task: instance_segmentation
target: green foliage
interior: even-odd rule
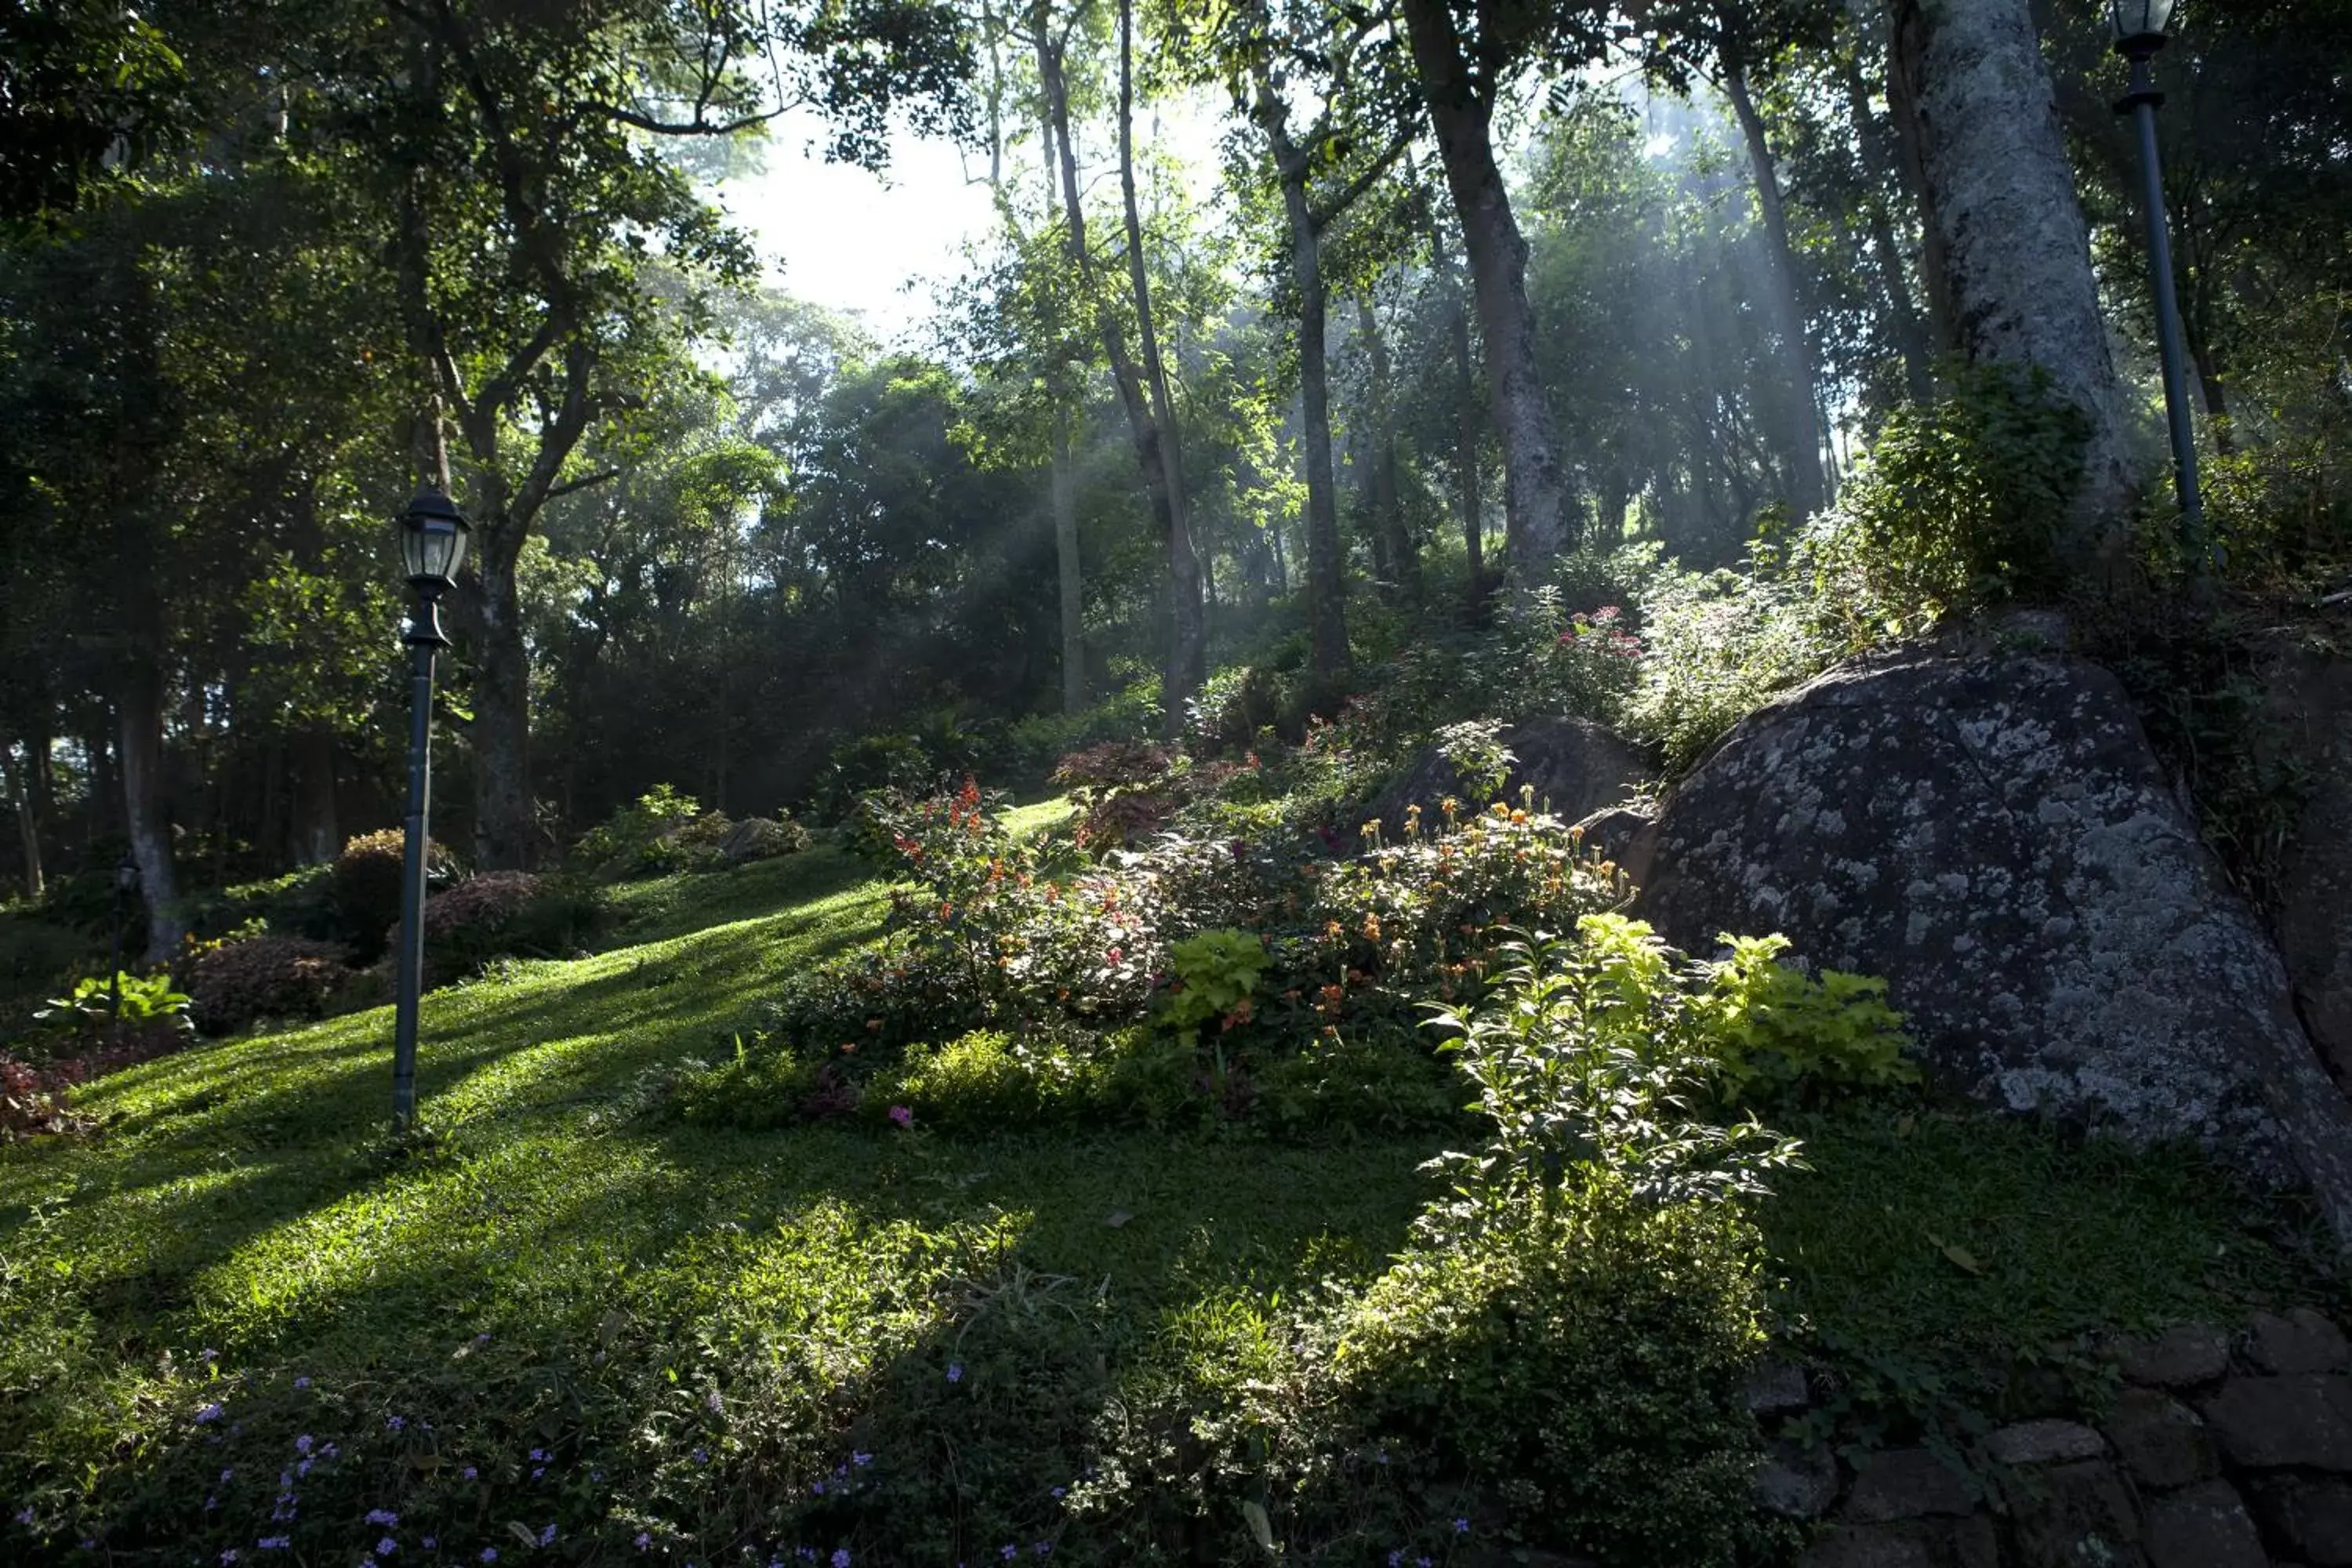
[[[116,1021],[137,1030],[160,1022],[192,1035],[191,996],[174,988],[170,973],[142,976],[125,972],[114,976],[88,976],[79,980],[68,994],[51,999],[46,1007],[35,1015],[36,1020],[79,1044],[88,1044],[105,1035]]]
[[[583,837],[573,847],[573,859],[583,868],[602,876],[625,878],[658,875],[694,865],[716,862],[715,838],[708,828],[696,832],[697,825],[706,819],[699,804],[666,783],[657,784]],[[719,833],[724,834],[725,819],[719,818]]]
[[[1531,1204],[1538,1213],[1591,1172],[1640,1202],[1664,1205],[1761,1194],[1768,1175],[1794,1163],[1796,1148],[1751,1121],[1728,1128],[1703,1120],[1693,1108],[1720,1070],[1702,1015],[1695,1015],[1673,952],[1644,924],[1612,913],[1582,916],[1573,940],[1540,936],[1505,943],[1502,970],[1480,1005],[1471,1010],[1437,1009],[1432,1020],[1473,1082],[1495,1131],[1481,1153],[1449,1152],[1442,1163],[1454,1173],[1458,1204],[1434,1219],[1474,1226]]]
[[[1432,745],[1452,768],[1474,801],[1500,796],[1517,758],[1500,739],[1507,724],[1500,721],[1491,719],[1468,721],[1441,727],[1433,733]]]
[[[1172,980],[1160,994],[1158,1018],[1162,1026],[1181,1034],[1195,1032],[1212,1020],[1247,1020],[1251,998],[1271,962],[1262,939],[1256,932],[1228,928],[1203,931],[1172,943],[1169,951],[1168,969]]]
[[[1649,1202],[1606,1175],[1538,1206],[1525,1196],[1499,1206],[1492,1225],[1448,1247],[1410,1251],[1347,1311],[1335,1369],[1363,1425],[1377,1437],[1427,1445],[1441,1473],[1487,1479],[1526,1540],[1599,1555],[1603,1562],[1725,1568],[1765,1556],[1775,1531],[1754,1512],[1748,1488],[1762,1446],[1742,1396],[1744,1377],[1764,1343],[1760,1248],[1752,1225],[1734,1205]]]
[[[393,827],[350,839],[333,864],[332,879],[335,908],[346,940],[363,962],[384,950],[385,932],[397,925],[404,872],[404,833]],[[436,841],[428,840],[425,851],[425,869],[428,887],[454,876],[457,868],[455,857]]]
[[[1954,368],[1949,389],[1935,403],[1905,405],[1890,414],[1855,474],[1804,542],[1823,618],[1845,626],[1853,642],[1916,631],[1945,616],[2018,595],[2047,595],[2063,585],[2058,549],[2078,480],[2088,426],[2084,415],[2014,366],[1990,363]]]
[[[1708,1041],[1720,1092],[1729,1103],[1783,1096],[1811,1085],[1840,1085],[1876,1088],[1916,1082],[1919,1070],[1904,1054],[1907,1042],[1900,1015],[1885,1004],[1885,981],[1828,969],[1817,980],[1778,960],[1792,945],[1781,935],[1745,939],[1726,933],[1718,939],[1732,950],[1729,958],[1702,965],[1707,989],[1691,1004]]]
[[[1628,730],[1661,752],[1670,773],[1683,773],[1696,764],[1733,725],[1779,693],[1822,671],[1845,650],[1817,624],[1810,591],[1798,582],[1760,570],[1753,573],[1664,574],[1643,600],[1645,657],[1641,685],[1628,703]]]

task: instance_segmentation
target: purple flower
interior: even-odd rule
[[[1033,1550],[1034,1554],[1041,1557],[1050,1554],[1052,1548],[1050,1542],[1039,1541],[1034,1544]]]
[[[706,1463],[708,1458],[707,1450],[699,1446],[692,1450],[690,1458],[695,1464],[699,1465]]]
[[[427,1535],[422,1538],[421,1544],[422,1549],[428,1551],[435,1551],[437,1547],[437,1537],[431,1535]]]
[[[197,1424],[205,1424],[219,1421],[225,1414],[225,1407],[220,1403],[208,1403],[200,1408],[194,1418]]]
[[[832,1568],[850,1568],[851,1553],[845,1548],[835,1549],[829,1560]]]
[[[478,1468],[471,1465],[465,1466],[461,1472],[462,1479],[468,1481],[476,1480],[478,1476]]]
[[[1402,1549],[1393,1550],[1388,1554],[1387,1563],[1387,1568],[1402,1568],[1403,1554]]]
[[[869,1453],[862,1452],[854,1452],[852,1456],[852,1461],[856,1466],[863,1467],[870,1465],[874,1457]]]
[[[478,1332],[472,1342],[477,1346],[485,1345],[490,1342],[492,1336],[487,1331]]]
[[[395,1433],[403,1431],[405,1425],[404,1417],[398,1415],[391,1415],[385,1418],[385,1428],[389,1431]]]
[[[397,1542],[394,1538],[387,1536],[378,1540],[375,1550],[378,1556],[390,1556],[397,1551]]]
[[[389,1510],[376,1509],[369,1511],[364,1517],[366,1523],[389,1527],[396,1526],[398,1522],[398,1514]]]
[[[649,1532],[641,1531],[636,1536],[634,1542],[635,1549],[641,1552],[647,1551],[651,1543],[651,1538]]]
[[[903,1129],[910,1129],[913,1121],[913,1113],[910,1108],[904,1106],[892,1106],[888,1111],[888,1117],[895,1123]]]
[[[481,1550],[478,1560],[485,1564],[496,1563],[499,1559],[499,1553],[496,1547],[486,1547]]]
[[[1456,1534],[1465,1534],[1469,1532],[1471,1526],[1466,1518],[1457,1517],[1454,1521],[1454,1529]]]
[[[543,1547],[551,1545],[556,1537],[558,1528],[551,1521],[540,1532],[539,1544]]]
[[[715,1414],[723,1411],[724,1402],[721,1394],[718,1390],[713,1390],[707,1394],[705,1402],[707,1408]]]
[[[293,1447],[298,1453],[308,1455],[314,1446],[314,1438],[307,1433],[297,1436],[293,1441]]]
[[[959,1362],[951,1362],[947,1369],[946,1377],[950,1384],[957,1384],[961,1381],[963,1374],[963,1365]]]
[[[308,1390],[312,1384],[312,1379],[305,1375],[297,1377],[294,1381],[293,1387],[298,1390]]]
[[[1018,1550],[1016,1545],[1009,1542],[1001,1549],[1000,1555],[1003,1559],[1009,1562],[1017,1557]]]
[[[26,1505],[15,1517],[16,1522],[28,1528],[33,1525],[36,1516],[34,1508],[30,1505]]]
[[[820,1480],[812,1484],[812,1495],[824,1495],[826,1489],[824,1482]]]
[[[215,1349],[206,1348],[200,1351],[200,1358],[206,1362],[214,1362],[217,1360],[220,1352]]]
[[[271,1551],[285,1550],[290,1548],[290,1536],[281,1534],[259,1539],[256,1543],[257,1550]]]
[[[1066,1489],[1059,1486],[1051,1489],[1051,1496],[1057,1500],[1063,1499],[1066,1495]]]
[[[225,1485],[231,1481],[235,1473],[233,1468],[225,1468],[219,1474],[219,1484]]]
[[[306,1477],[310,1472],[313,1461],[309,1458],[304,1458],[297,1464],[295,1472],[298,1476]]]
[[[232,1564],[238,1561],[240,1553],[236,1548],[225,1549],[219,1555],[218,1561],[222,1565]]]

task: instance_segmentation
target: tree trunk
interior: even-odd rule
[[[127,828],[149,920],[146,962],[157,965],[173,957],[184,933],[178,905],[175,871],[165,792],[163,679],[152,653],[135,653],[124,667],[120,699],[121,780]]]
[[[341,848],[337,805],[336,778],[337,740],[331,726],[315,722],[299,731],[293,738],[296,783],[292,833],[294,856],[298,865],[311,866],[332,862]]]
[[[1069,409],[1065,402],[1055,408],[1051,483],[1058,579],[1063,705],[1066,715],[1076,715],[1085,710],[1087,696],[1084,656],[1082,563],[1071,450]]]
[[[529,762],[530,674],[515,568],[520,540],[507,542],[501,529],[495,542],[484,540],[476,601],[478,616],[472,738],[475,819],[473,835],[477,864],[483,869],[527,869],[534,856],[535,825]]]
[[[1890,214],[1883,199],[1866,202],[1866,219],[1875,268],[1887,302],[1893,335],[1904,363],[1906,389],[1914,402],[1924,402],[1932,395],[1935,355],[1927,323],[1913,295]],[[1858,62],[1849,58],[1843,62],[1842,72],[1849,110],[1865,172],[1875,188],[1899,184],[1895,161],[1887,155],[1882,132],[1870,108],[1868,89]]]
[[[1381,541],[1396,593],[1406,602],[1419,598],[1418,560],[1403,515],[1399,451],[1395,429],[1391,370],[1388,350],[1370,297],[1358,298],[1359,330],[1365,342],[1370,367],[1370,428],[1369,444],[1370,499],[1375,533]]]
[[[1031,14],[1032,37],[1037,58],[1052,137],[1059,145],[1059,163],[1069,255],[1083,294],[1091,302],[1128,424],[1150,510],[1171,551],[1171,583],[1178,576],[1176,501],[1170,485],[1170,467],[1163,461],[1161,437],[1134,360],[1129,353],[1120,319],[1102,291],[1087,243],[1075,150],[1070,129],[1067,90],[1059,47],[1052,40],[1045,6],[1040,5]],[[1183,708],[1171,698],[1170,723],[1181,726]]]
[[[1526,251],[1494,153],[1490,134],[1493,105],[1472,76],[1446,0],[1403,0],[1402,9],[1450,190],[1463,230],[1485,347],[1490,405],[1505,458],[1508,565],[1525,588],[1578,538],[1579,521],[1536,359],[1534,324],[1525,288]]]
[[[1789,452],[1792,521],[1800,523],[1822,509],[1827,492],[1819,443],[1816,405],[1817,376],[1785,206],[1763,121],[1755,106],[1743,65],[1734,59],[1724,62],[1723,84],[1742,131],[1772,261],[1773,281],[1771,295],[1791,393],[1785,438]]]
[[[1338,519],[1328,363],[1328,299],[1321,266],[1319,231],[1306,189],[1310,163],[1287,135],[1287,107],[1275,93],[1268,67],[1262,56],[1255,63],[1258,119],[1274,154],[1290,236],[1290,261],[1299,303],[1296,329],[1299,361],[1304,465],[1307,482],[1307,584],[1310,637],[1309,669],[1325,681],[1339,677],[1350,661],[1344,606],[1344,553]]]
[[[1171,735],[1181,733],[1185,706],[1205,679],[1206,642],[1201,566],[1191,531],[1185,497],[1178,428],[1168,376],[1160,351],[1144,257],[1132,146],[1132,0],[1120,0],[1119,166],[1128,247],[1128,263],[1144,374],[1159,437],[1159,456],[1165,471],[1172,605],[1170,662],[1164,687],[1166,725]]]
[[[20,766],[16,763],[15,747],[0,747],[0,776],[9,786],[20,837],[23,858],[24,882],[28,898],[37,900],[44,895],[45,882],[41,847],[39,806],[33,781],[37,770],[47,769],[47,747],[45,740],[37,749],[27,742],[26,762]]]
[[[2049,374],[2054,393],[2082,410],[2092,431],[2065,548],[2078,564],[2105,570],[2117,560],[2137,488],[2128,466],[2125,404],[2112,363],[2088,251],[2088,237],[2028,0],[1888,0],[1893,25],[1892,71],[1915,121],[1931,231],[1938,237],[1961,349],[1973,361],[2032,365]]]

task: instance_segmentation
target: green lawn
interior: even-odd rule
[[[1105,1131],[961,1139],[833,1124],[758,1133],[689,1125],[658,1111],[664,1073],[730,1052],[732,1028],[780,980],[869,935],[886,901],[859,863],[827,847],[725,875],[674,877],[622,890],[615,947],[579,962],[522,963],[425,1001],[419,1147],[388,1147],[390,1011],[207,1045],[115,1075],[77,1097],[101,1131],[0,1150],[0,1486],[31,1521],[0,1521],[0,1560],[325,1563],[629,1558],[639,1529],[662,1562],[706,1563],[762,1516],[807,1521],[810,1487],[887,1498],[897,1465],[991,1478],[1003,1506],[938,1527],[955,1552],[1053,1547],[1100,1479],[1085,1471],[1105,1432],[1188,1380],[1244,1385],[1286,1315],[1328,1280],[1360,1284],[1400,1247],[1431,1188],[1432,1140],[1332,1131],[1304,1147],[1249,1134],[1189,1139]],[[1872,1420],[1933,1405],[1990,1355],[2048,1356],[2088,1330],[2217,1316],[2316,1290],[2294,1211],[2252,1203],[2190,1160],[2127,1156],[1979,1120],[1906,1111],[1806,1120],[1815,1168],[1763,1207],[1791,1315],[1824,1352],[1850,1357]],[[1211,1498],[1199,1552],[1249,1554],[1243,1515]],[[335,1444],[339,1457],[297,1477],[299,1444]],[[848,1468],[862,1443],[885,1446],[873,1468]]]

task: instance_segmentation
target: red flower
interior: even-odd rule
[[[1112,946],[1107,952],[1107,961],[1109,965],[1115,966],[1123,962],[1123,950],[1118,946]]]

